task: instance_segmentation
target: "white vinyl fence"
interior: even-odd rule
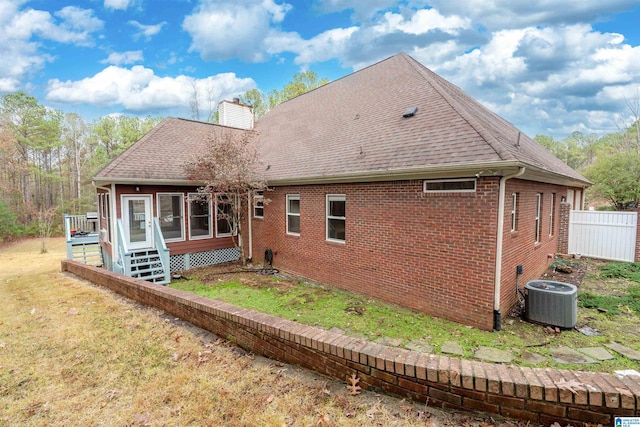
[[[568,250],[570,254],[578,254],[589,257],[611,260],[633,262],[635,254],[637,222],[638,216],[636,212],[585,211],[584,211],[571,210],[570,214]]]

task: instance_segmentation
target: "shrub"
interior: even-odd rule
[[[14,239],[24,234],[24,227],[18,223],[17,219],[17,215],[9,209],[9,205],[5,201],[0,201],[0,243],[6,241]]]

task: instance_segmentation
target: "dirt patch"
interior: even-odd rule
[[[256,288],[273,288],[276,284],[279,289],[287,289],[295,286],[300,282],[286,275],[282,274],[277,269],[264,269],[259,266],[255,266],[251,265],[244,267],[239,263],[233,263],[229,263],[193,269],[182,273],[182,277],[186,279],[196,279],[207,285],[213,285],[218,283],[235,282],[241,285]]]
[[[596,271],[599,264],[603,263],[603,261],[597,261],[589,259],[560,258],[556,258],[546,271],[541,275],[540,279],[555,281],[572,284],[578,287],[580,287],[585,276],[589,273]]]

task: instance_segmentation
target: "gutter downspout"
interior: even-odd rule
[[[503,238],[505,202],[506,181],[513,178],[520,176],[525,173],[526,167],[521,167],[515,174],[504,176],[500,179],[499,186],[498,216],[496,250],[495,269],[494,292],[494,330],[499,331],[501,330],[501,314],[500,310],[501,296],[501,270],[502,266]]]
[[[248,194],[248,208],[247,206],[248,211],[247,215],[248,219],[248,259],[252,261],[252,207],[251,192],[249,189]]]

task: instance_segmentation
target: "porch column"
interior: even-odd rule
[[[570,202],[561,202],[559,209],[559,225],[558,230],[557,249],[557,253],[564,254],[568,254],[569,230],[569,225],[571,206]],[[637,249],[636,247],[636,256],[638,256]]]

